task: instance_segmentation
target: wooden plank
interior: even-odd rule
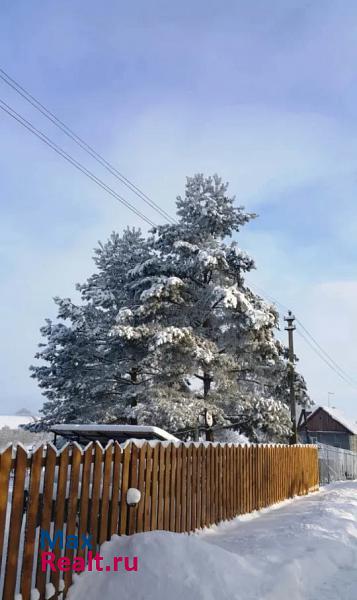
[[[222,448],[222,493],[223,491],[222,498],[222,519],[225,520],[227,519],[227,463],[227,444],[224,444]]]
[[[91,497],[90,517],[89,518],[90,526],[89,530],[94,544],[93,552],[95,552],[98,545],[98,535],[100,495],[102,477],[103,455],[103,449],[100,443],[97,441],[94,446],[94,454],[93,473]]]
[[[201,449],[201,482],[200,486],[201,492],[201,497],[200,501],[201,509],[201,513],[199,522],[199,526],[202,528],[206,526],[207,523],[206,518],[206,510],[207,488],[206,469],[207,455],[208,447],[204,447],[202,444]]]
[[[138,488],[141,493],[141,498],[139,504],[137,508],[137,521],[136,532],[144,532],[144,520],[145,502],[146,494],[145,477],[147,466],[147,450],[148,448],[147,443],[144,443],[139,451],[138,476]],[[148,482],[148,488],[150,491],[150,476]],[[149,513],[150,504],[148,507],[148,511]],[[148,502],[150,497],[148,494]],[[151,471],[151,464],[150,469]]]
[[[265,444],[264,448],[263,459],[263,506],[265,507],[269,505],[267,496],[268,484],[268,448]]]
[[[153,450],[152,469],[152,480],[151,503],[151,516],[150,529],[155,530],[159,528],[158,525],[158,481],[159,473],[158,475],[159,463],[159,454],[160,448],[156,444]]]
[[[274,465],[273,461],[274,455],[274,448],[272,445],[270,448],[270,504],[274,504]]]
[[[49,532],[50,528],[52,511],[53,488],[57,455],[56,449],[52,445],[48,445],[46,452],[45,466],[44,483],[44,487],[42,499],[42,505],[40,525],[40,532],[45,531]],[[38,554],[37,570],[36,575],[36,583],[35,587],[38,589],[41,599],[44,595],[46,579],[46,575],[41,568],[41,559],[42,551],[48,551],[48,546],[44,545],[40,550]],[[68,456],[68,444],[62,451],[61,457],[63,453]]]
[[[229,445],[227,450],[229,458],[229,480],[228,484],[229,500],[229,518],[231,519],[234,517],[235,513],[234,489],[234,460],[233,445]]]
[[[188,498],[187,489],[187,447],[182,443],[181,450],[182,459],[181,474],[181,513],[180,532],[187,532],[187,517],[186,519],[187,511],[187,496]]]
[[[114,443],[113,470],[112,477],[112,491],[110,505],[110,526],[109,533],[110,537],[115,534],[119,531],[119,497],[120,493],[121,473],[121,466],[122,454],[121,449],[119,444],[116,440]]]
[[[213,522],[211,511],[211,501],[212,503],[211,496],[211,461],[212,445],[210,444],[207,448],[205,453],[206,459],[206,484],[205,499],[206,497],[204,519],[207,526],[211,525]]]
[[[224,492],[225,496],[224,500],[225,510],[225,519],[228,520],[229,516],[229,474],[230,476],[229,469],[229,448],[228,444],[224,444],[224,460],[225,464],[224,473]]]
[[[65,518],[65,512],[66,496],[68,476],[69,454],[69,445],[66,445],[60,454],[59,459],[59,464],[57,473],[57,477],[55,489],[53,496],[55,498],[54,502],[54,521],[55,519],[54,527],[55,531],[63,531]],[[58,597],[58,590],[60,575],[59,571],[54,572],[50,571],[50,580],[56,591],[55,599]],[[55,547],[52,551],[54,552],[56,561],[61,555],[61,549],[57,543]],[[49,516],[48,524],[53,518],[50,514]],[[50,501],[48,496],[48,501],[52,502],[52,496]],[[49,531],[49,525],[47,530]]]
[[[252,510],[257,510],[258,506],[257,494],[258,484],[257,486],[258,478],[257,453],[258,449],[258,448],[256,444],[253,447],[253,455],[252,476],[252,483],[253,501],[253,505]]]
[[[152,447],[148,443],[146,450],[146,461],[145,474],[144,489],[145,493],[144,504],[144,516],[143,531],[149,531],[151,528],[151,514],[152,506],[153,490],[152,486],[153,472],[153,451]]]
[[[222,486],[223,478],[223,465],[222,456],[223,450],[221,444],[217,448],[217,480],[216,478],[217,484],[217,521],[215,522],[219,522],[223,520],[223,490]]]
[[[165,449],[165,475],[164,498],[164,530],[168,531],[170,526],[170,485],[171,463],[171,452],[172,448],[170,443]]]
[[[2,566],[5,531],[6,519],[8,502],[8,498],[12,460],[12,446],[10,446],[0,454],[0,573]]]
[[[232,487],[233,507],[232,516],[236,516],[238,513],[238,497],[237,476],[238,454],[238,450],[237,446],[232,446],[232,454],[233,476]]]
[[[230,481],[230,503],[231,507],[230,518],[234,518],[236,514],[236,510],[235,487],[235,476],[236,472],[235,455],[234,448],[233,444],[229,447],[230,455],[231,472]]]
[[[191,494],[191,523],[190,530],[194,531],[197,527],[197,507],[196,503],[197,493],[197,448],[194,443],[192,446],[192,471]]]
[[[24,498],[24,488],[26,472],[27,458],[27,454],[25,450],[22,446],[18,445],[16,451],[15,477],[12,497],[10,523],[8,537],[8,547],[10,551],[7,552],[5,576],[3,595],[3,600],[13,600],[15,595],[20,539],[23,518]]]
[[[105,449],[104,456],[103,475],[102,492],[100,506],[99,540],[100,545],[108,539],[108,535],[109,525],[108,521],[109,517],[109,498],[111,478],[111,474],[113,459],[113,441]]]
[[[165,484],[165,459],[166,455],[165,452],[166,450],[162,442],[159,447],[159,461],[158,484],[158,518],[157,527],[160,531],[164,529],[164,506]]]
[[[170,485],[170,508],[169,531],[175,531],[175,524],[176,508],[175,504],[176,496],[176,465],[177,461],[176,459],[177,451],[176,447],[172,443],[171,452],[171,462]]]
[[[237,514],[239,515],[243,513],[244,500],[243,499],[243,476],[242,472],[243,460],[243,455],[244,447],[240,445],[237,449]]]
[[[258,444],[257,451],[257,506],[258,510],[260,510],[262,506],[262,446]]]
[[[182,452],[183,446],[182,444],[176,448],[176,484],[175,507],[175,532],[182,532],[181,525],[181,513],[182,509],[181,498],[182,473]]]
[[[78,493],[81,461],[82,457],[82,450],[77,444],[73,444],[72,450],[71,463],[70,485],[69,490],[67,523],[66,532],[66,536],[76,536],[76,524],[78,500]],[[65,586],[64,590],[65,594],[72,582],[72,578],[73,572],[70,570],[65,572],[64,577]],[[72,564],[74,556],[74,548],[70,547],[66,542],[64,556],[68,558]]]
[[[197,459],[196,474],[196,528],[201,528],[201,509],[202,487],[202,447],[201,443],[197,449],[197,453],[196,458]]]
[[[81,483],[81,488],[79,508],[79,538],[82,539],[82,535],[87,535],[88,531],[89,498],[89,492],[91,467],[93,447],[93,443],[90,443],[85,449],[83,455],[83,461]],[[84,548],[80,544],[77,554],[80,557],[84,558],[86,553]]]
[[[40,446],[32,455],[31,459],[29,493],[26,519],[23,558],[20,590],[22,595],[22,600],[28,600],[30,596],[32,580],[33,565],[36,557],[34,556],[38,510],[39,504],[39,495],[42,466],[43,446]]]
[[[248,511],[246,510],[247,502],[247,446],[243,446],[241,453],[241,466],[240,471],[241,483],[241,487],[242,493],[241,491],[242,503],[242,514],[244,514]]]
[[[120,494],[120,535],[124,535],[127,534],[128,510],[126,499],[127,493],[129,486],[130,465],[131,457],[132,445],[128,444],[124,449],[123,454],[123,463],[121,483]]]
[[[218,519],[217,514],[217,447],[212,445],[211,450],[211,466],[210,481],[211,489],[210,493],[211,501],[211,522],[212,524],[216,523]]]
[[[251,503],[252,505],[251,499],[252,501],[251,492],[251,475],[252,453],[252,448],[250,445],[247,449],[246,463],[247,479],[246,500],[247,504],[246,507],[246,511],[247,513],[251,512],[252,508]]]
[[[186,531],[189,532],[191,531],[191,514],[192,492],[192,452],[193,446],[191,442],[187,448],[187,469],[186,474],[187,472],[186,487]]]
[[[254,509],[253,483],[254,479],[254,446],[250,446],[249,449],[248,474],[249,472],[249,491],[248,512],[252,512]]]
[[[133,442],[132,448],[130,470],[130,481],[129,488],[137,488],[138,484],[138,468],[139,450],[137,446]],[[128,533],[132,534],[136,532],[137,506],[132,507],[128,506]]]

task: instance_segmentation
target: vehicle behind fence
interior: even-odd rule
[[[123,447],[114,441],[104,448],[97,442],[89,444],[84,450],[76,444],[65,446],[59,453],[52,445],[42,446],[29,455],[22,446],[10,447],[0,454],[0,573],[1,577],[0,596],[5,600],[13,600],[19,593],[22,600],[53,598],[64,598],[72,580],[72,571],[63,573],[41,570],[41,553],[49,547],[40,548],[40,532],[62,531],[65,536],[93,536],[94,551],[115,533],[119,535],[161,529],[177,532],[189,532],[272,504],[319,488],[317,448],[313,446],[240,446],[229,444],[146,442],[137,445],[131,441]],[[77,555],[87,561],[88,548],[59,547],[57,543],[53,550],[57,559],[63,555],[72,561]],[[141,491],[141,498],[136,506],[128,506],[126,493],[130,487]]]
[[[344,449],[322,444],[318,444],[319,467],[320,483],[329,483],[337,481],[357,479],[357,453]]]

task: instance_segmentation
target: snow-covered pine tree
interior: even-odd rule
[[[119,312],[118,322],[112,334],[129,348],[137,378],[134,386],[130,386],[125,390],[127,410],[126,415],[140,423],[158,423],[171,430],[196,425],[198,414],[205,408],[212,409],[217,422],[227,422],[231,419],[241,430],[256,438],[265,433],[281,438],[289,433],[290,421],[287,405],[273,398],[274,376],[276,386],[282,375],[284,349],[274,336],[278,315],[272,306],[266,303],[245,286],[244,274],[254,267],[254,263],[230,237],[255,216],[234,205],[234,198],[227,196],[227,186],[217,176],[205,179],[201,174],[187,179],[185,198],[177,197],[178,224],[158,226],[149,242],[153,255],[149,260],[129,272],[129,286],[137,298],[132,309],[125,307]],[[141,361],[135,354],[139,347],[142,353]]]
[[[254,216],[237,207],[219,177],[207,178],[197,175],[187,180],[185,196],[177,199],[178,224],[159,226],[145,241],[138,232],[126,231],[122,238],[114,233],[108,242],[97,249],[95,259],[98,271],[81,287],[82,304],[78,306],[67,300],[58,300],[60,322],[55,324],[48,321],[42,332],[48,341],[36,356],[47,363],[33,368],[33,372],[48,399],[43,408],[43,424],[70,421],[109,421],[113,419],[164,426],[171,431],[196,426],[198,416],[206,407],[212,410],[218,423],[233,423],[254,439],[267,435],[280,439],[289,433],[290,421],[283,391],[286,372],[284,349],[274,336],[278,316],[274,308],[245,286],[245,273],[254,268],[254,261],[243,252],[232,238]]]
[[[40,330],[47,343],[40,343],[36,358],[41,360],[41,365],[31,366],[32,376],[38,380],[39,385],[47,399],[42,409],[43,417],[33,428],[43,428],[53,423],[70,422],[92,422],[109,420],[121,415],[124,409],[121,404],[122,388],[127,385],[126,372],[126,359],[124,349],[110,334],[117,314],[123,304],[130,306],[131,301],[125,287],[127,271],[149,256],[141,231],[126,229],[121,237],[114,232],[107,242],[95,249],[94,261],[98,270],[84,284],[76,286],[81,295],[82,303],[76,304],[67,298],[54,298],[58,308],[57,323],[48,319]]]

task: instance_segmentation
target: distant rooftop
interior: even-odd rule
[[[333,407],[323,406],[317,406],[315,410],[307,416],[308,421],[319,409],[323,409],[326,413],[330,415],[330,417],[337,421],[353,434],[357,436],[357,422],[352,419],[348,419],[344,414],[337,409]]]
[[[29,410],[25,408],[23,408],[21,409],[15,413],[15,416],[27,416],[32,417],[34,416],[32,412]]]
[[[24,425],[29,423],[35,420],[35,417],[31,416],[23,415],[0,415],[0,429],[4,427],[8,427],[11,429],[19,429],[20,425]]]

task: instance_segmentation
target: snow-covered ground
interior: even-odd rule
[[[298,600],[356,600],[357,593],[357,482],[346,482],[329,486],[312,495],[285,502],[277,506],[192,535],[155,532],[125,537],[114,537],[102,546],[101,553],[104,557],[104,564],[110,564],[113,556],[138,556],[138,572],[132,572],[91,572],[77,576],[68,596],[69,600],[120,600]]]

